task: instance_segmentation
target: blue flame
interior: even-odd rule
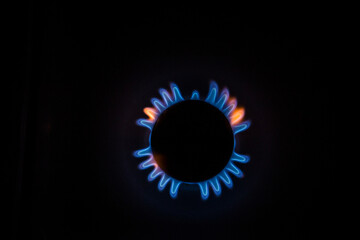
[[[219,174],[212,178],[201,182],[186,182],[180,181],[166,174],[157,164],[152,154],[151,144],[149,138],[149,147],[135,151],[133,155],[138,158],[149,157],[138,166],[141,170],[153,167],[153,169],[148,176],[148,181],[152,181],[159,177],[158,188],[160,192],[170,183],[170,195],[172,198],[176,198],[181,184],[197,184],[200,189],[201,198],[204,200],[208,199],[210,186],[216,196],[220,196],[222,191],[221,186],[221,181],[227,188],[231,189],[233,185],[232,179],[229,175],[229,172],[236,177],[241,178],[244,176],[242,172],[233,162],[246,163],[250,160],[249,156],[238,154],[234,150],[226,166]],[[219,93],[218,85],[213,80],[210,84],[210,88],[207,96],[204,101],[218,108],[228,119],[232,126],[234,138],[234,149],[236,144],[235,139],[235,135],[249,128],[251,124],[250,121],[238,122],[241,120],[242,116],[234,121],[234,112],[237,107],[237,103],[236,99],[230,99],[230,95],[228,89],[224,89]],[[179,87],[175,84],[171,82],[170,86],[172,94],[163,88],[159,90],[162,100],[155,98],[150,99],[154,107],[155,108],[147,108],[143,110],[149,117],[149,119],[140,119],[136,121],[137,125],[148,128],[151,131],[159,115],[166,109],[172,105],[185,100],[180,91]],[[201,100],[199,92],[194,90],[189,100]]]

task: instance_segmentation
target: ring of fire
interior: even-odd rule
[[[177,85],[170,83],[171,93],[163,89],[158,90],[163,99],[161,100],[154,98],[151,101],[154,107],[148,107],[144,109],[144,113],[148,116],[148,119],[140,119],[136,121],[137,125],[150,129],[149,146],[143,149],[138,150],[134,152],[134,156],[138,158],[147,157],[138,167],[142,170],[152,167],[153,169],[148,176],[148,181],[152,181],[159,177],[158,188],[161,192],[169,183],[170,187],[170,196],[176,199],[181,184],[197,184],[200,190],[201,198],[205,201],[209,196],[209,189],[212,189],[216,196],[221,195],[221,181],[227,188],[232,188],[233,184],[229,174],[233,175],[240,178],[243,177],[243,173],[235,164],[235,162],[246,163],[251,159],[248,156],[239,154],[235,152],[236,143],[235,138],[236,134],[245,130],[250,127],[250,121],[242,121],[244,117],[245,111],[243,107],[238,107],[236,99],[230,96],[228,89],[224,88],[220,93],[216,83],[212,81],[210,85],[209,93],[204,100],[200,99],[200,95],[197,91],[193,91],[190,99],[184,99]],[[199,178],[194,181],[190,181],[186,179],[180,180],[179,177],[170,176],[167,170],[161,168],[151,143],[151,136],[158,119],[168,109],[175,104],[179,105],[184,103],[191,104],[195,105],[201,102],[209,104],[219,110],[227,119],[231,127],[234,146],[225,166],[217,175],[204,179]]]

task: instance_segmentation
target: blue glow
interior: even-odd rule
[[[171,178],[165,174],[162,174],[161,179],[158,184],[158,189],[161,191],[165,188],[167,183],[171,180]]]
[[[237,103],[237,101],[235,100],[227,106],[223,111],[223,113],[226,115],[224,116],[228,116],[235,110]]]
[[[170,196],[173,198],[177,197],[178,190],[180,186],[181,183],[182,182],[174,179],[172,179],[171,187],[170,192]]]
[[[244,108],[237,108],[237,102],[235,98],[231,98],[228,89],[225,88],[220,92],[217,84],[213,81],[211,81],[208,94],[204,101],[218,108],[228,119],[233,129],[234,141],[234,150],[227,165],[219,174],[212,178],[202,182],[186,182],[180,181],[166,174],[157,164],[152,154],[151,144],[149,138],[149,146],[143,149],[138,150],[133,153],[134,156],[138,158],[147,157],[147,159],[139,164],[139,169],[143,170],[152,167],[153,169],[148,176],[148,182],[154,181],[157,178],[159,178],[158,186],[159,192],[165,189],[167,185],[170,185],[170,195],[173,199],[177,197],[181,184],[196,184],[199,186],[201,198],[204,200],[208,199],[210,193],[209,189],[211,188],[216,196],[220,196],[222,191],[221,186],[221,182],[230,190],[233,186],[233,182],[229,174],[229,173],[241,179],[244,176],[242,171],[233,163],[237,162],[242,164],[249,162],[250,158],[249,156],[240,154],[235,152],[235,135],[249,128],[251,124],[250,120],[241,122],[244,115]],[[152,98],[151,101],[153,108],[145,108],[144,112],[148,115],[149,119],[138,119],[136,122],[137,125],[147,128],[151,131],[157,119],[164,110],[174,104],[185,100],[180,91],[179,87],[175,83],[170,84],[171,93],[164,89],[159,90],[162,100],[156,98]],[[201,100],[199,92],[194,89],[189,100]]]
[[[244,131],[249,128],[251,124],[250,121],[245,121],[247,122],[244,122],[240,124],[233,127],[233,130],[236,135],[238,133]]]
[[[243,163],[247,163],[250,160],[248,156],[244,155],[236,154],[238,153],[234,152],[233,153],[230,160]]]
[[[227,173],[226,171],[223,171],[218,175],[219,177],[228,188],[232,188],[233,184],[231,179]]]
[[[191,100],[199,100],[200,98],[198,91],[194,90],[191,97]]]

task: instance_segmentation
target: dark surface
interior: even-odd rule
[[[337,205],[333,199],[337,194],[335,162],[332,155],[334,139],[331,127],[334,116],[333,102],[330,84],[333,80],[326,73],[333,72],[325,62],[335,46],[325,34],[325,29],[332,25],[323,6],[319,9],[312,5],[303,9],[299,6],[286,8],[281,4],[281,14],[268,9],[264,14],[258,9],[251,15],[246,7],[190,7],[129,9],[119,5],[95,4],[79,4],[48,1],[44,3],[17,4],[16,13],[5,24],[10,24],[14,38],[13,58],[9,59],[17,69],[11,75],[12,95],[5,103],[11,102],[11,111],[6,111],[12,133],[4,162],[5,169],[2,175],[10,189],[11,202],[4,206],[12,212],[4,228],[10,231],[15,239],[212,239],[322,239],[335,234],[337,221],[333,213]],[[194,89],[199,90],[201,97],[206,96],[211,78],[217,81],[220,88],[227,86],[231,93],[246,110],[245,118],[252,121],[252,126],[237,137],[238,146],[237,152],[250,155],[252,161],[240,167],[246,176],[242,179],[234,179],[234,186],[231,190],[224,188],[221,196],[216,198],[212,192],[207,201],[202,201],[198,188],[181,188],[177,200],[169,198],[168,187],[162,192],[157,191],[157,180],[149,183],[146,179],[150,170],[140,171],[137,166],[141,162],[132,156],[132,152],[146,146],[150,132],[135,125],[136,119],[145,117],[141,109],[150,106],[151,97],[159,97],[157,89],[168,88],[170,81],[178,84],[184,96],[189,96]]]
[[[157,120],[152,131],[151,138],[151,145],[154,157],[160,168],[173,178],[186,182],[199,182],[207,180],[215,176],[223,170],[229,161],[234,149],[234,138],[231,126],[228,120],[222,112],[215,107],[203,101],[189,100],[173,105],[164,111]]]

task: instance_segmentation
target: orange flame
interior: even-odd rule
[[[145,110],[143,110],[145,114],[149,117],[149,120],[154,121],[157,115],[157,111],[153,108],[147,107],[145,108],[143,109]]]
[[[239,123],[240,123],[243,118],[245,114],[245,109],[242,107],[238,107],[240,108],[236,108],[231,114],[231,118],[230,116],[231,121],[231,125],[233,126]]]

